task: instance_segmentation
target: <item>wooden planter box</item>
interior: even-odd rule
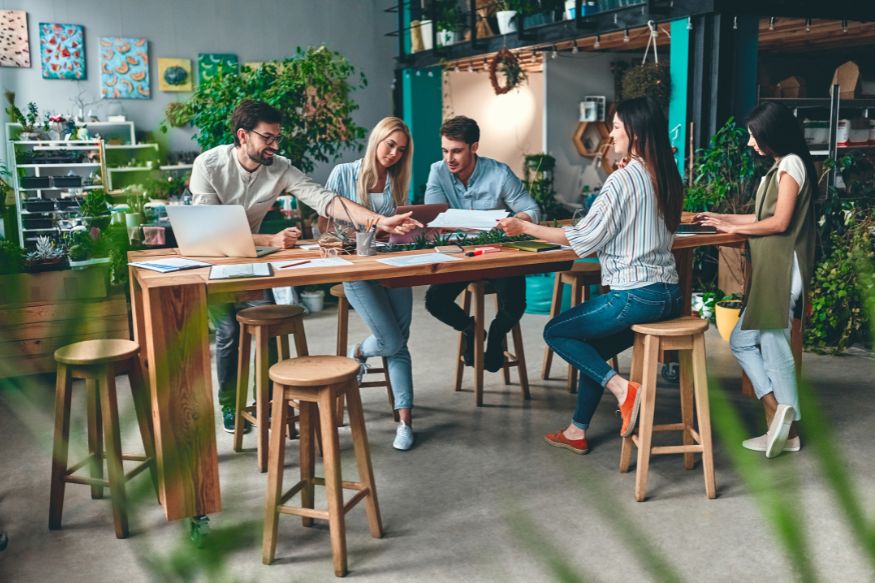
[[[0,297],[0,378],[51,372],[55,370],[54,351],[61,346],[82,340],[106,338],[130,338],[128,307],[124,293],[110,294],[107,282],[107,271],[104,267],[77,271],[61,271],[0,276],[0,287],[3,291]]]

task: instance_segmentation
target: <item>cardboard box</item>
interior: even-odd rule
[[[781,97],[786,98],[798,98],[806,96],[806,84],[804,80],[796,76],[791,76],[777,83],[781,93]]]
[[[830,88],[836,84],[840,85],[840,99],[854,99],[859,92],[860,86],[862,82],[859,67],[854,61],[849,61],[836,68]]]

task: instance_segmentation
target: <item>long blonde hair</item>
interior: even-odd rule
[[[395,131],[402,131],[407,137],[408,143],[401,159],[391,167],[387,168],[387,178],[390,182],[392,194],[396,206],[401,206],[408,203],[408,194],[412,170],[413,142],[409,128],[402,119],[395,117],[385,117],[373,129],[370,134],[366,151],[362,161],[357,182],[357,202],[369,208],[369,192],[376,187],[379,179],[377,169],[377,148],[379,144]]]

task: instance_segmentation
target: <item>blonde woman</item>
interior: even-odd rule
[[[412,413],[413,395],[411,357],[407,345],[412,314],[412,288],[388,288],[371,281],[355,281],[343,283],[347,298],[371,331],[371,335],[351,348],[349,356],[364,364],[369,357],[385,357],[388,362],[388,372],[394,395],[395,407],[400,419],[393,445],[397,450],[408,450],[413,446]],[[402,119],[388,117],[381,120],[370,133],[367,149],[363,158],[353,162],[338,165],[332,171],[325,187],[375,212],[385,216],[394,216],[396,207],[407,204],[413,152],[413,142],[408,128]]]

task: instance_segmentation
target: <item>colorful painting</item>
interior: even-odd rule
[[[29,68],[31,66],[29,40],[27,24],[27,13],[22,10],[0,10],[0,66],[7,67]]]
[[[82,25],[58,23],[39,23],[42,78],[47,79],[58,79],[81,80],[86,79],[86,68],[84,38],[84,29]]]
[[[188,92],[192,91],[191,60],[178,58],[158,58],[158,76],[159,90],[167,92]]]
[[[143,38],[113,37],[101,37],[99,40],[101,80],[101,97],[112,99],[147,99],[151,98],[149,72],[148,41]]]
[[[198,63],[199,82],[202,82],[215,76],[221,68],[228,72],[238,73],[238,59],[236,55],[230,54],[210,53],[212,54],[199,54]]]

